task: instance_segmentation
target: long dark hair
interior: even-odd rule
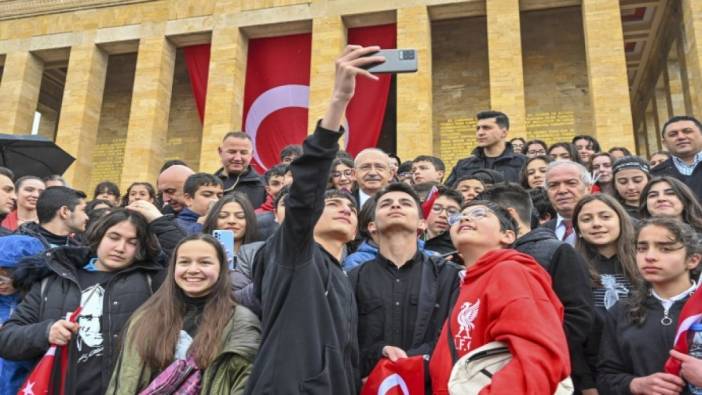
[[[528,184],[528,172],[527,168],[530,163],[536,160],[544,161],[547,165],[553,161],[551,157],[546,155],[539,155],[534,157],[528,158],[525,162],[520,171],[520,183],[523,188],[527,190],[532,189]]]
[[[640,211],[642,218],[648,218],[652,217],[647,206],[647,197],[652,187],[656,184],[663,182],[667,182],[671,188],[683,205],[682,220],[693,227],[698,232],[702,232],[702,208],[695,195],[689,187],[679,180],[673,177],[667,176],[652,178],[641,192],[640,199]]]
[[[183,292],[175,282],[175,268],[180,247],[185,243],[198,240],[208,243],[215,249],[220,268],[219,276],[207,298],[196,334],[187,354],[192,357],[200,369],[206,369],[214,360],[221,347],[221,337],[227,335],[224,331],[232,316],[236,305],[232,296],[225,252],[217,240],[206,234],[194,234],[182,239],[175,248],[168,267],[165,281],[154,295],[145,302],[133,315],[128,326],[127,341],[139,354],[145,365],[157,372],[165,368],[173,361],[175,350],[183,324],[186,307]]]
[[[702,253],[702,247],[698,233],[690,226],[674,218],[662,217],[652,217],[640,223],[637,230],[635,239],[637,244],[640,233],[643,228],[650,226],[656,226],[664,228],[673,236],[675,242],[682,243],[686,251],[685,258],[689,258],[693,255]],[[640,326],[645,322],[647,312],[645,303],[651,291],[652,285],[642,279],[639,283],[637,287],[633,287],[632,295],[626,302],[628,307],[627,316],[631,323]],[[700,271],[700,265],[690,271],[690,279],[698,278]]]
[[[578,219],[580,213],[585,205],[595,201],[600,201],[612,209],[618,216],[620,227],[620,234],[617,240],[617,256],[623,272],[631,284],[636,284],[640,281],[635,259],[634,236],[634,228],[631,219],[622,205],[613,197],[607,194],[597,193],[598,194],[587,195],[580,200],[574,210],[573,217],[573,226],[576,234],[580,235]],[[587,261],[589,273],[594,284],[601,286],[599,273],[593,264],[599,254],[597,248],[589,243],[582,237],[578,237],[576,244],[576,249]]]
[[[130,223],[136,228],[137,247],[137,251],[135,255],[135,261],[156,261],[161,251],[158,240],[153,232],[149,230],[148,222],[144,216],[137,212],[122,208],[114,208],[108,213],[98,219],[90,225],[86,232],[87,245],[90,249],[92,254],[96,254],[99,245],[109,229],[118,224],[125,221]]]
[[[221,211],[226,204],[235,202],[239,204],[244,212],[246,223],[246,227],[241,244],[247,244],[258,240],[258,234],[257,221],[255,211],[248,198],[245,194],[238,192],[233,192],[221,198],[212,208],[206,218],[203,227],[203,233],[210,234],[215,230],[217,230],[217,223],[218,217]]]
[[[579,156],[575,148],[572,144],[564,142],[555,143],[548,147],[547,153],[550,157],[552,150],[559,147],[564,148],[568,152],[570,156],[570,160],[577,163],[581,163]]]

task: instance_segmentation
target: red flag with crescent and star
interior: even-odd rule
[[[403,358],[393,362],[386,358],[382,358],[376,365],[369,375],[361,391],[361,395],[425,395],[425,361],[424,357],[420,355],[407,358]]]

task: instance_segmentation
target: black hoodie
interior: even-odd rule
[[[353,395],[358,394],[360,382],[359,353],[357,338],[357,309],[353,288],[338,260],[314,241],[313,231],[324,209],[324,196],[332,162],[338,150],[339,133],[317,127],[316,131],[303,142],[303,155],[290,164],[295,179],[286,198],[286,219],[256,255],[254,270],[254,289],[261,302],[262,318],[262,342],[247,385],[246,394],[318,394]]]
[[[517,240],[513,248],[534,257],[551,276],[553,289],[563,305],[565,310],[564,319],[565,330],[571,354],[572,375],[577,389],[581,390],[595,387],[595,383],[590,372],[584,352],[584,346],[591,328],[594,315],[592,303],[591,283],[588,276],[584,259],[567,243],[558,240],[552,230],[544,228],[536,228]]]

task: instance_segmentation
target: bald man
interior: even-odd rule
[[[159,176],[157,180],[157,188],[162,195],[163,203],[171,207],[174,213],[178,213],[186,207],[186,205],[183,191],[185,182],[190,175],[194,174],[193,170],[186,166],[180,165],[174,165],[164,170]]]
[[[368,148],[361,151],[355,158],[354,164],[358,188],[354,193],[358,203],[358,207],[362,207],[366,200],[388,184],[393,176],[390,164],[390,158],[385,152],[377,148]]]

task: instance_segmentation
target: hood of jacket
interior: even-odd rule
[[[176,218],[177,219],[181,221],[190,222],[197,222],[197,221],[200,217],[199,215],[189,208],[186,207],[179,212]]]
[[[557,239],[554,231],[547,228],[539,227],[532,230],[525,235],[517,239],[514,246],[515,248],[522,245],[530,243],[539,242],[539,241]]]
[[[548,289],[551,288],[549,277],[542,267],[538,264],[536,260],[530,256],[512,249],[501,249],[491,251],[485,254],[480,258],[471,266],[467,270],[466,276],[463,281],[467,285],[479,280],[484,275],[503,262],[508,261],[518,262],[530,271],[538,278],[546,282],[542,285]]]

